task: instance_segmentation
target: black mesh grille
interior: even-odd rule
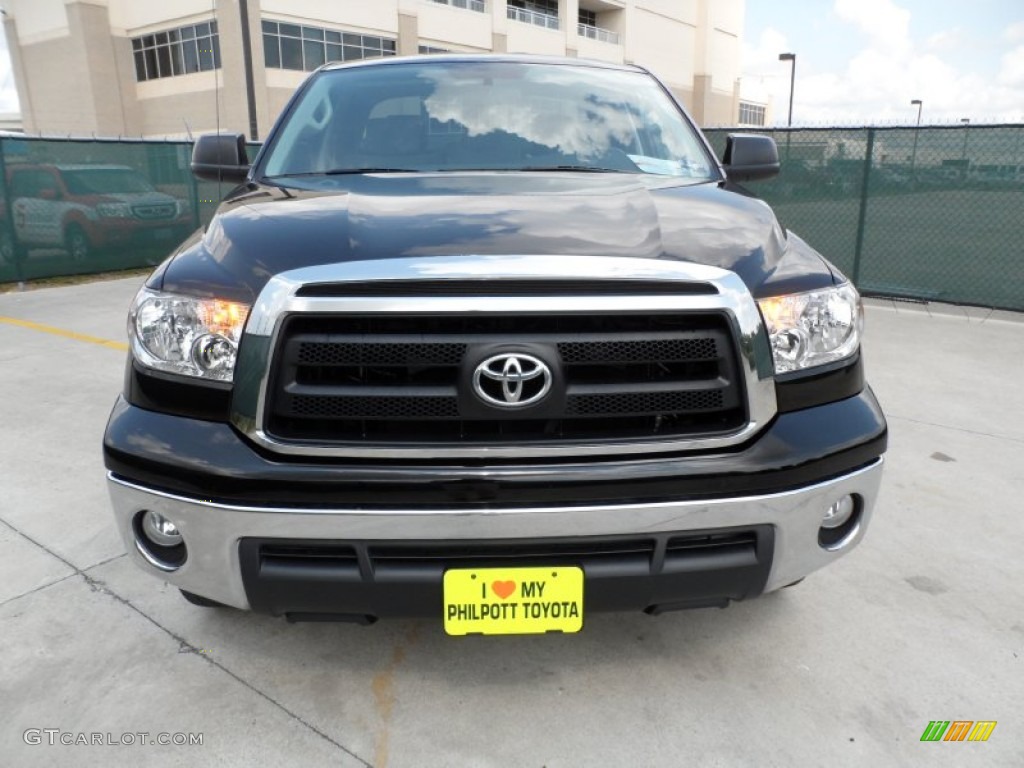
[[[422,420],[458,418],[457,402],[454,397],[413,397],[315,396],[304,395],[292,398],[292,408],[295,416],[331,419]]]
[[[459,365],[466,348],[465,344],[418,344],[412,343],[390,344],[343,343],[321,342],[304,342],[299,345],[298,363],[304,365],[387,365],[402,366],[425,365]]]
[[[589,416],[598,416],[607,414],[626,415],[638,415],[671,413],[683,411],[708,411],[721,409],[724,401],[723,393],[719,390],[703,390],[690,392],[649,392],[569,396],[566,410],[568,415]]]
[[[714,338],[667,338],[663,340],[618,342],[612,341],[580,342],[561,343],[557,347],[563,360],[568,363],[592,363],[658,361],[662,362],[696,360],[713,360],[719,356],[718,346]]]
[[[331,443],[480,446],[683,437],[727,432],[746,423],[746,407],[730,326],[722,314],[683,313],[534,315],[296,315],[285,319],[277,346],[266,415],[266,430],[279,439]],[[552,371],[551,393],[538,405],[521,409],[490,406],[473,392],[472,371],[489,356],[511,351],[539,356]]]

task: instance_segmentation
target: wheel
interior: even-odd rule
[[[72,224],[68,226],[65,235],[65,248],[73,261],[78,262],[86,260],[92,254],[92,246],[84,230],[78,224]]]
[[[228,607],[223,604],[190,592],[180,588],[180,591],[185,600],[194,605],[202,607],[217,608],[221,608]]]

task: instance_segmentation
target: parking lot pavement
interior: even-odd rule
[[[175,589],[138,571],[123,555],[104,489],[99,437],[122,378],[124,353],[100,340],[123,341],[124,315],[139,278],[0,295],[0,687],[0,763],[7,765],[342,765],[403,766],[956,765],[1024,765],[1024,478],[1024,318],[875,301],[869,308],[866,358],[869,378],[890,418],[891,444],[880,503],[867,538],[854,553],[792,589],[733,606],[653,617],[630,614],[592,616],[579,636],[447,639],[439,621],[388,621],[371,626],[301,624],[230,610],[200,609],[184,602]],[[993,720],[999,723],[986,743],[921,743],[921,735],[931,720]],[[131,746],[53,744],[26,744],[27,728],[113,740],[144,732]],[[150,746],[159,733],[202,734],[202,745]]]

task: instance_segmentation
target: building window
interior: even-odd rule
[[[577,32],[578,36],[618,46],[620,39],[619,34],[606,27],[610,24],[617,27],[616,21],[621,18],[622,10],[605,10],[601,11],[580,7],[578,11],[578,17]]]
[[[616,45],[619,43],[619,35],[611,30],[599,26],[599,14],[593,10],[579,8],[577,34],[582,37]],[[606,23],[610,14],[606,12],[600,15],[605,17]]]
[[[217,21],[206,22],[139,37],[132,39],[132,44],[137,78],[138,82],[216,69],[221,67]]]
[[[418,54],[446,54],[451,52],[450,50],[438,47],[420,44],[418,47]]]
[[[558,6],[557,0],[507,0],[507,18],[555,30],[559,29]]]
[[[328,62],[339,61],[350,61],[396,55],[396,40],[381,37],[264,20],[262,24],[265,61],[266,67],[302,71],[311,71]]]
[[[739,124],[744,125],[765,126],[765,114],[766,110],[765,106],[741,102],[739,106]]]
[[[486,12],[486,3],[482,0],[431,0],[436,3],[447,5],[457,8],[466,9],[482,13]]]

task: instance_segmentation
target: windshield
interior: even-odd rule
[[[139,193],[154,191],[153,186],[142,176],[130,169],[106,168],[92,168],[94,169],[64,170],[63,175],[67,188],[72,194]]]
[[[626,172],[704,180],[716,177],[702,142],[660,85],[644,73],[580,66],[514,62],[447,61],[360,67],[325,71],[316,76],[290,111],[262,161],[262,174],[268,177],[386,171],[541,170]]]

